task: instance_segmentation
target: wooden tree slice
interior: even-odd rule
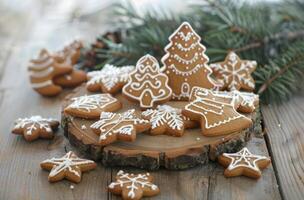
[[[261,132],[259,108],[257,111],[247,116],[254,121],[253,126],[241,132],[236,132],[226,136],[208,137],[203,136],[199,128],[186,130],[184,136],[180,137],[174,137],[165,135],[153,136],[146,133],[142,133],[138,134],[135,142],[127,142],[119,141],[111,144],[105,147],[101,147],[98,143],[98,136],[90,129],[90,125],[95,121],[77,118],[66,115],[62,112],[62,125],[65,131],[65,135],[69,140],[71,144],[76,146],[81,151],[86,152],[93,160],[101,160],[104,165],[109,166],[131,166],[145,169],[154,170],[163,167],[170,169],[186,169],[201,164],[207,164],[209,160],[213,160],[220,154],[224,152],[234,152],[240,150],[250,138],[251,134]],[[132,108],[136,110],[139,115],[141,111],[137,104],[129,102],[120,93],[114,96],[123,103],[123,108],[117,112],[122,112]],[[80,96],[91,93],[86,90],[85,84],[74,90],[64,101],[63,108],[71,102],[71,98]],[[176,101],[171,101],[166,104],[176,107],[181,108],[188,102]]]

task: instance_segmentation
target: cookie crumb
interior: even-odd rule
[[[85,124],[84,126],[83,124],[81,127],[82,130],[85,130],[86,128]]]
[[[202,138],[197,137],[196,140],[198,141]]]

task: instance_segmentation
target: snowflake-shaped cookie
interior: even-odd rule
[[[57,129],[59,125],[59,123],[57,120],[49,118],[43,118],[40,116],[33,116],[29,118],[20,118],[16,120],[15,125],[12,131],[12,133],[20,135],[23,135],[26,140],[28,141],[32,141],[40,137],[41,138],[51,139],[54,135],[53,131]]]
[[[124,85],[128,80],[129,74],[130,72],[134,70],[134,66],[129,66],[117,67],[112,65],[106,64],[101,71],[93,71],[88,73],[89,80],[87,83],[87,89],[92,92],[102,91],[104,93],[110,93],[112,94],[118,92]]]
[[[243,175],[253,178],[260,178],[261,176],[261,170],[266,168],[270,163],[271,162],[269,158],[265,156],[256,155],[252,154],[246,147],[240,151],[236,153],[225,153],[218,157],[218,160],[220,164],[228,168],[224,171],[224,175],[227,177],[231,177]]]
[[[109,191],[114,194],[123,196],[122,197],[122,199],[127,200],[138,200],[142,198],[144,196],[152,196],[157,195],[160,191],[157,185],[156,185],[152,183],[153,179],[153,178],[149,173],[141,174],[132,174],[126,173],[121,170],[117,173],[116,180],[116,181],[111,183],[108,187]]]
[[[196,123],[192,121],[187,117],[181,114],[181,109],[179,109],[172,107],[168,105],[159,105],[158,104],[157,109],[149,109],[143,112],[142,115],[144,119],[150,120],[151,125],[151,129],[150,133],[153,135],[166,134],[174,136],[182,136],[184,132],[184,129],[188,127],[194,127]]]
[[[78,117],[90,119],[95,119],[99,117],[101,112],[105,111],[110,112],[115,111],[121,108],[121,104],[117,99],[113,97],[109,94],[97,94],[93,95],[86,95],[78,97],[72,98],[72,103],[69,104],[64,110],[65,113],[73,116]]]
[[[222,85],[222,89],[227,89],[231,91],[234,90],[238,90],[243,89],[249,91],[253,91],[255,87],[255,83],[253,78],[251,77],[251,73],[255,70],[257,65],[256,61],[245,60],[241,60],[234,52],[230,52],[227,56],[223,62],[215,63],[210,65],[213,71],[215,76],[217,79]]]
[[[150,128],[150,124],[148,120],[144,120],[139,118],[134,114],[135,110],[133,109],[127,111],[123,113],[119,113],[103,112],[101,113],[99,121],[96,122],[91,125],[91,129],[97,134],[100,135],[99,139],[99,143],[103,146],[112,143],[117,140],[128,141],[134,141],[136,138],[136,134],[147,130]]]
[[[54,182],[59,181],[65,178],[73,182],[80,183],[81,179],[82,172],[88,171],[93,169],[97,166],[95,162],[91,160],[83,159],[82,159],[78,157],[71,151],[67,153],[67,154],[60,158],[54,158],[48,159],[40,163],[41,168],[51,171],[49,175],[48,179],[50,182]]]

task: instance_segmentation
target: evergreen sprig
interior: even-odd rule
[[[185,13],[175,13],[165,10],[153,9],[143,14],[139,13],[130,3],[120,4],[116,4],[115,15],[112,17],[122,33],[122,42],[118,44],[102,38],[100,39],[107,44],[109,48],[95,50],[97,56],[103,58],[107,62],[119,65],[128,64],[135,64],[140,57],[147,53],[154,55],[159,61],[164,54],[164,48],[168,43],[168,36],[184,21],[189,21],[202,38],[202,42],[207,48],[207,54],[212,62],[220,61],[224,59],[228,51],[232,50],[236,52],[241,58],[255,60],[259,63],[254,75],[256,82],[256,92],[260,94],[263,101],[267,103],[277,101],[286,100],[299,88],[304,72],[304,1],[298,0],[292,0],[276,3],[268,3],[264,2],[252,4],[237,1],[219,0],[221,1],[208,0],[198,4],[199,3],[189,5],[189,11]]]

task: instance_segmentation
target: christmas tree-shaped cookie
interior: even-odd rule
[[[206,65],[209,60],[205,53],[206,48],[200,43],[201,39],[199,35],[196,34],[189,23],[185,22],[180,25],[180,26],[169,38],[170,42],[165,48],[166,53],[162,60],[164,67],[164,71],[169,78],[169,85],[172,89],[173,93],[172,98],[175,100],[188,100],[192,89],[195,86],[206,88],[210,89],[215,87],[215,83],[210,76],[212,72],[210,68]]]
[[[164,74],[160,72],[159,64],[156,59],[152,56],[148,54],[148,55],[144,56],[137,62],[136,66],[136,70],[132,72],[129,76],[129,80],[127,84],[123,88],[123,93],[127,99],[140,102],[140,108],[149,108],[153,107],[156,103],[160,104],[170,100],[172,94],[172,90],[168,85],[168,77]]]

